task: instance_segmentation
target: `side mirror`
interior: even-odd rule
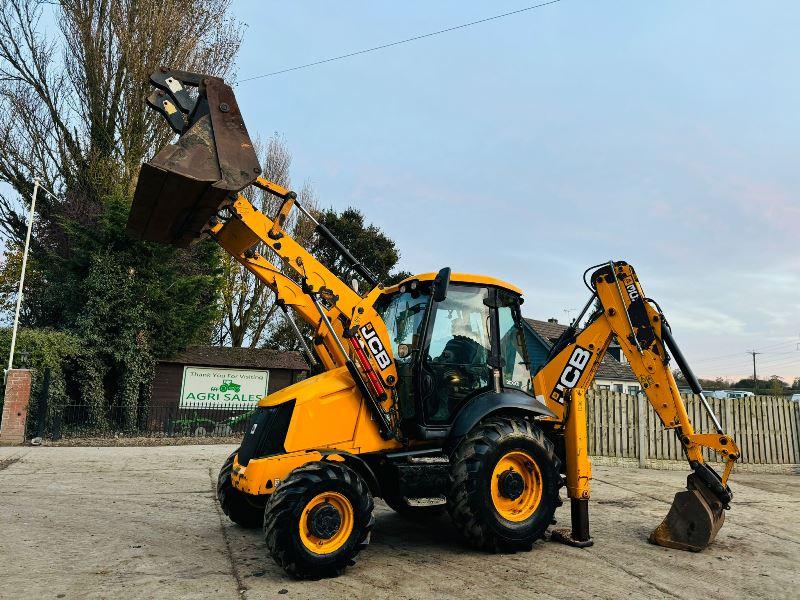
[[[441,302],[445,300],[447,296],[447,290],[450,280],[451,270],[448,266],[440,270],[433,281],[433,290],[432,297],[435,302]]]
[[[399,344],[397,351],[397,358],[402,359],[406,358],[411,355],[411,346],[407,344]]]

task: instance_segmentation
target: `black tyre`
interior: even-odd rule
[[[233,487],[231,477],[234,459],[239,450],[238,449],[228,457],[220,471],[217,483],[217,498],[224,513],[235,523],[246,528],[259,528],[263,522],[265,502],[242,492]]]
[[[452,468],[447,508],[455,525],[472,546],[494,552],[509,552],[531,549],[533,543],[542,537],[553,519],[554,512],[561,503],[559,496],[560,478],[559,472],[560,462],[555,454],[553,445],[544,435],[540,428],[520,416],[489,417],[477,425],[456,448],[451,458]]]
[[[267,547],[272,557],[288,574],[301,579],[317,579],[336,576],[352,565],[357,554],[367,546],[374,521],[374,503],[367,486],[359,475],[347,466],[333,462],[321,461],[307,464],[292,471],[275,491],[267,505],[264,516],[264,530]]]

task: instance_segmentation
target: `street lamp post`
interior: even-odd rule
[[[34,186],[30,210],[28,218],[27,232],[24,247],[21,272],[17,297],[15,315],[13,324],[8,367],[4,373],[13,368],[13,360],[20,313],[23,296],[23,290],[32,228],[35,212],[35,207],[38,191],[40,186],[38,179],[34,181]]]

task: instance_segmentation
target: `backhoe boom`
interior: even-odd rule
[[[564,436],[567,458],[567,490],[573,505],[573,531],[558,534],[564,541],[584,545],[590,542],[588,531],[588,500],[590,496],[591,466],[587,451],[585,396],[611,342],[616,339],[623,351],[646,396],[665,428],[674,430],[693,472],[689,477],[689,492],[679,492],[670,515],[650,537],[654,543],[693,550],[701,549],[710,543],[723,521],[723,509],[728,508],[732,496],[726,482],[740,451],[732,439],[723,433],[716,417],[705,403],[716,429],[715,433],[696,433],[669,366],[670,352],[687,378],[703,398],[700,387],[673,339],[669,326],[655,303],[646,298],[633,268],[625,262],[610,262],[594,270],[591,277],[592,297],[584,309],[597,304],[584,329],[568,328],[554,346],[548,361],[534,377],[534,392],[556,415],[556,427]],[[720,454],[727,465],[721,477],[705,463],[702,452],[706,447]],[[687,518],[686,506],[677,515],[674,507],[688,500],[683,494],[692,495],[694,513]]]

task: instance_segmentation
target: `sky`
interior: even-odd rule
[[[797,62],[800,55],[800,5],[795,2],[567,0],[486,23],[343,60],[256,80],[245,79],[531,6],[534,0],[391,2],[305,0],[300,2],[233,0],[233,13],[246,27],[237,66],[237,97],[252,137],[283,136],[293,156],[293,186],[312,183],[321,207],[356,207],[395,241],[401,253],[400,269],[418,273],[441,269],[488,274],[523,288],[525,317],[569,321],[588,298],[581,276],[587,267],[613,258],[634,264],[646,294],[660,303],[688,360],[700,377],[752,377],[752,350],[756,349],[759,377],[800,378],[800,191],[800,80]]]
[[[293,153],[293,184],[312,183],[322,207],[356,207],[398,243],[402,269],[424,273],[442,268],[493,275],[522,287],[527,317],[567,321],[587,298],[580,276],[587,267],[613,258],[634,264],[646,293],[660,303],[691,365],[700,377],[752,377],[751,349],[758,350],[759,377],[777,374],[790,381],[800,375],[800,168],[800,80],[798,76],[800,5],[792,2],[603,1],[563,0],[556,4],[415,42],[319,66],[237,84],[236,91],[250,134],[264,138],[278,131]],[[234,14],[247,25],[238,65],[240,80],[530,6],[524,0],[485,2],[261,2],[235,1]]]
[[[587,297],[581,279],[584,268],[611,258],[634,264],[647,294],[660,303],[694,369],[703,377],[738,377],[752,374],[751,349],[759,350],[760,375],[800,376],[800,193],[796,156],[800,147],[800,84],[795,76],[800,8],[791,3],[603,2],[564,0],[557,4],[439,36],[337,62],[239,84],[236,91],[251,134],[265,137],[278,131],[292,150],[294,183],[311,182],[322,206],[357,207],[399,244],[402,269],[420,273],[448,266],[457,271],[487,273],[517,284],[524,290],[526,317],[570,319]],[[525,2],[269,3],[238,1],[234,12],[247,26],[238,66],[239,80],[529,6]]]

